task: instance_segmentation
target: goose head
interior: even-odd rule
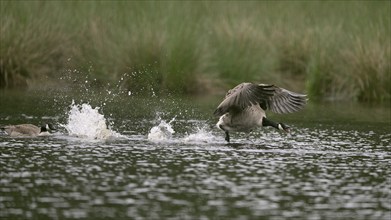
[[[41,126],[41,133],[46,132],[53,131],[57,130],[56,127],[51,124],[45,124]]]
[[[278,123],[278,129],[289,133],[290,131],[290,127],[282,123]]]

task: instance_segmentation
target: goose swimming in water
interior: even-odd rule
[[[225,132],[225,139],[228,143],[230,140],[229,132],[233,131],[246,132],[250,132],[256,128],[262,126],[271,126],[279,130],[289,132],[289,127],[282,123],[277,123],[266,118],[265,110],[269,110],[275,113],[281,114],[295,112],[300,110],[303,108],[307,101],[306,95],[295,93],[273,85],[265,84],[242,83],[228,91],[224,99],[214,112],[214,115],[220,117],[218,122],[217,127]]]
[[[46,124],[40,127],[30,124],[21,124],[17,125],[10,125],[2,127],[0,128],[3,130],[10,136],[15,137],[24,137],[28,136],[32,137],[39,136],[45,136],[50,135],[49,131],[53,130],[57,130],[50,124]]]

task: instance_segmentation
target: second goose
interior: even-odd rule
[[[50,124],[46,124],[40,127],[30,124],[21,124],[17,125],[8,125],[0,128],[5,131],[9,136],[16,137],[31,136],[29,137],[41,136],[50,135],[49,131],[54,130],[56,129]]]

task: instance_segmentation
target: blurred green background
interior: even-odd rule
[[[31,89],[60,88],[65,85],[61,79],[66,75],[97,88],[109,83],[123,90],[146,91],[151,89],[160,94],[213,94],[220,93],[241,82],[246,81],[275,84],[294,91],[308,93],[312,100],[352,100],[366,102],[389,102],[391,86],[391,1],[250,1],[246,2],[224,1],[10,1],[0,0],[0,89],[22,88]]]

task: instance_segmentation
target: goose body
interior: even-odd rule
[[[252,105],[242,111],[238,112],[235,114],[226,113],[220,117],[218,123],[217,122],[217,127],[225,131],[234,131],[249,132],[253,130],[253,129],[257,127],[262,126],[262,120],[264,116],[265,118],[265,113],[263,109],[258,105]]]
[[[214,115],[219,117],[219,120],[216,125],[220,129],[224,131],[226,135],[225,139],[229,142],[230,139],[229,132],[250,132],[258,127],[267,126],[271,126],[279,130],[289,132],[289,127],[282,123],[276,123],[266,118],[265,110],[269,110],[273,112],[281,114],[295,112],[300,110],[303,108],[307,101],[306,95],[292,92],[290,91],[273,85],[265,84],[242,83],[228,91],[224,99],[217,108],[214,113]]]
[[[20,124],[18,125],[10,125],[2,127],[1,129],[5,131],[9,136],[16,137],[21,137],[25,136],[29,137],[42,136],[50,135],[49,131],[54,129],[52,125],[48,124],[46,124],[40,127],[30,124]]]

